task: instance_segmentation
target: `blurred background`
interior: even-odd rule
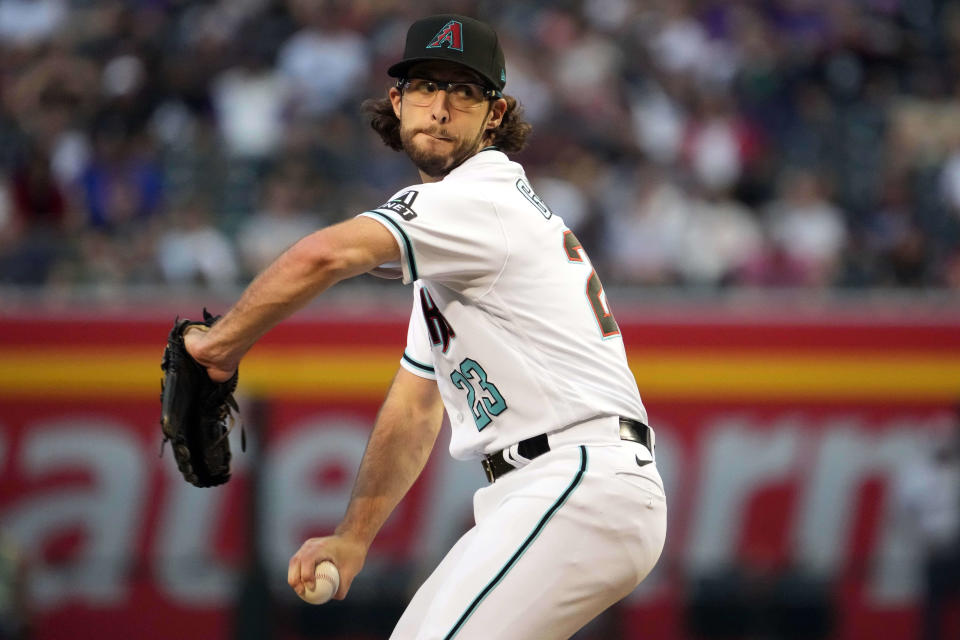
[[[169,455],[159,459],[158,358],[173,316],[225,310],[251,278],[301,235],[374,206],[418,178],[406,157],[385,148],[359,113],[362,100],[384,95],[408,25],[425,14],[449,10],[482,18],[497,28],[507,57],[507,93],[518,97],[535,129],[529,147],[518,156],[538,194],[582,239],[609,293],[656,436],[671,508],[667,547],[655,572],[637,591],[577,636],[582,639],[811,638],[960,638],[960,3],[937,0],[624,0],[403,2],[387,0],[0,0],[0,639],[386,638],[409,596],[472,519],[470,496],[484,481],[480,466],[450,461],[442,438],[421,480],[386,527],[347,601],[314,608],[300,603],[285,584],[286,561],[306,536],[329,533],[343,512],[370,425],[402,352],[409,309],[408,289],[367,277],[337,287],[253,349],[240,378],[248,452],[234,442],[234,480],[222,489],[198,490],[183,483]]]

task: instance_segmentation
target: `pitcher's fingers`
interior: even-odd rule
[[[294,554],[289,562],[288,571],[288,583],[299,595],[303,595],[305,588],[301,581],[300,562],[299,554]]]
[[[300,578],[304,588],[309,589],[314,588],[316,578],[315,574],[317,563],[316,559],[308,556],[300,560]]]

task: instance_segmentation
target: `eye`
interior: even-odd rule
[[[475,85],[467,83],[458,83],[450,86],[450,91],[459,97],[471,101],[475,101],[482,98],[482,93],[479,87]]]
[[[410,89],[415,92],[427,95],[432,95],[438,91],[438,87],[435,82],[427,80],[418,79],[416,80],[412,80],[410,84]]]

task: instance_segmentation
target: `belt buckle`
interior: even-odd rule
[[[620,439],[636,442],[646,447],[653,456],[654,454],[654,434],[652,429],[647,425],[636,420],[624,418],[620,417]]]
[[[481,464],[485,473],[487,479],[489,483],[494,483],[495,479],[494,473],[488,456],[481,459]]]

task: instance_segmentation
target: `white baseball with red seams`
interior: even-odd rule
[[[304,594],[300,596],[306,602],[317,605],[326,603],[334,596],[339,588],[340,580],[339,572],[336,566],[330,560],[325,560],[317,565],[315,572],[315,581],[313,589],[307,588]]]

